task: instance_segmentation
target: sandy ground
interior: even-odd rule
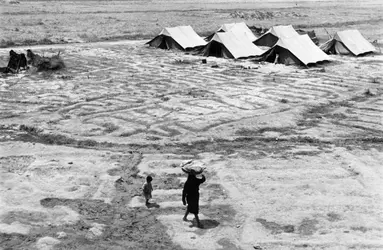
[[[1,79],[2,118],[1,133],[1,220],[2,246],[20,249],[86,249],[96,246],[107,249],[251,249],[255,246],[264,249],[289,249],[302,247],[316,249],[382,249],[382,118],[382,55],[374,55],[358,58],[333,56],[334,62],[309,69],[279,65],[208,58],[208,64],[201,64],[201,57],[149,48],[140,41],[125,42],[55,46],[35,48],[36,52],[47,54],[60,51],[68,66],[65,71],[47,74],[29,72]],[[207,183],[201,186],[201,218],[205,228],[201,230],[181,220],[184,209],[180,200],[183,182],[187,178],[177,166],[185,159],[200,159],[207,164]],[[147,209],[141,196],[140,188],[147,173],[154,176],[154,204]],[[5,59],[7,50],[0,51]]]
[[[1,76],[0,84],[0,249],[267,249],[383,249],[383,152],[383,91],[382,54],[378,53],[362,57],[332,56],[332,62],[308,68],[212,58],[207,58],[207,64],[202,64],[202,57],[176,52],[147,48],[144,40],[53,45],[32,48],[35,52],[46,55],[60,52],[67,66],[64,71],[39,73],[32,70],[13,76]],[[199,229],[190,214],[188,223],[181,220],[185,210],[180,199],[186,177],[178,165],[186,159],[198,159],[206,163],[207,182],[201,185],[201,219],[204,229]],[[154,176],[152,205],[146,207],[140,190],[147,174]],[[9,49],[0,49],[0,61],[6,63]],[[20,52],[30,47],[13,48]]]

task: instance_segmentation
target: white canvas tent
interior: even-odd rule
[[[179,27],[165,28],[163,29],[160,34],[148,42],[147,42],[150,46],[157,47],[163,49],[169,49],[188,50],[200,47],[206,45],[206,41],[205,41],[195,32],[191,26],[177,26]]]
[[[213,34],[207,37],[205,40],[209,41],[214,37],[215,33],[222,32],[228,32],[230,31],[241,36],[244,35],[252,42],[254,42],[257,38],[249,28],[244,22],[240,22],[242,23],[234,23],[224,24]]]
[[[240,33],[237,34],[230,31],[228,32],[220,32],[216,33],[210,41],[202,50],[202,54],[205,56],[212,56],[228,58],[236,58],[234,59],[242,58],[246,58],[261,55],[264,51],[260,49],[255,45],[249,39],[246,34]]]
[[[352,54],[356,56],[367,53],[374,52],[375,48],[371,43],[366,40],[358,30],[347,30],[343,31],[340,31],[335,34],[334,37],[319,47],[324,51],[329,54]]]
[[[313,64],[324,61],[331,61],[330,57],[322,51],[315,45],[307,34],[305,35],[294,36],[289,38],[280,38],[276,44],[262,55],[261,59],[271,62],[281,63],[289,65],[290,64],[302,64],[307,66],[309,64]]]
[[[296,31],[291,25],[284,26],[280,25],[282,26],[274,26],[271,28],[264,34],[254,41],[254,44],[258,46],[266,46],[271,47],[275,45],[281,37],[282,38],[288,38],[296,36],[300,36],[299,35]]]

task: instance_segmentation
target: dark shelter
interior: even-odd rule
[[[12,50],[11,49],[9,53],[10,57],[7,67],[3,68],[1,68],[1,72],[4,73],[17,73],[22,69],[27,69],[27,60],[25,54],[21,53],[19,54]]]
[[[29,48],[27,51],[28,63],[37,68],[38,71],[53,70],[57,70],[65,68],[65,65],[61,57],[60,58],[60,53],[51,57],[43,57],[33,52]]]

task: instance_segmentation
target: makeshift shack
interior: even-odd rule
[[[60,52],[56,55],[50,56],[52,57],[47,57],[41,56],[33,52],[31,52],[33,51],[29,49],[27,50],[28,64],[29,64],[34,67],[39,71],[44,71],[59,70],[65,68],[65,66],[64,62],[60,56]]]
[[[27,69],[27,61],[26,57],[24,53],[21,53],[19,54],[12,50],[10,50],[9,53],[9,59],[8,63],[6,67],[1,67],[0,70],[1,73],[17,73],[22,69]]]

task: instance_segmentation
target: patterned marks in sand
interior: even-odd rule
[[[269,110],[274,112],[295,106],[313,102],[337,101],[372,84],[370,77],[364,76],[360,70],[347,72],[345,76],[336,64],[328,64],[325,71],[314,69],[303,69],[271,64],[262,65],[255,69],[249,69],[241,66],[243,62],[208,58],[209,64],[200,64],[200,57],[148,48],[140,42],[134,42],[123,45],[96,45],[92,47],[85,45],[79,47],[69,46],[62,53],[68,67],[66,71],[48,75],[34,74],[21,77],[9,77],[0,79],[0,95],[2,104],[2,112],[12,120],[23,115],[23,120],[31,118],[31,122],[46,130],[83,136],[98,136],[109,135],[116,138],[133,136],[143,134],[164,138],[189,133],[208,130],[213,127],[226,123],[254,116],[254,111]],[[382,110],[378,108],[360,113],[373,116]],[[348,63],[352,66],[358,62],[351,59],[341,63],[346,69]],[[371,126],[362,119],[358,126]],[[212,63],[219,64],[218,68],[210,67]],[[47,119],[47,115],[53,117],[54,121]],[[187,64],[180,62],[188,60]]]

